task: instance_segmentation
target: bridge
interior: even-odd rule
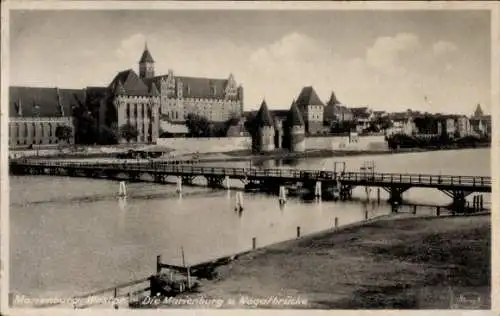
[[[473,176],[441,175],[393,173],[358,172],[287,169],[267,169],[228,167],[216,167],[185,163],[175,164],[163,162],[125,163],[66,162],[46,160],[14,160],[10,163],[10,173],[18,175],[47,175],[101,178],[117,180],[124,180],[118,176],[124,174],[129,181],[141,181],[143,175],[151,175],[155,183],[166,183],[169,176],[177,177],[180,183],[189,185],[193,184],[193,180],[198,177],[202,177],[206,179],[207,186],[214,188],[224,188],[224,182],[230,179],[238,179],[244,184],[246,189],[252,189],[265,192],[279,194],[281,187],[299,187],[306,195],[321,196],[325,198],[338,196],[342,200],[351,198],[353,187],[362,186],[366,188],[375,187],[381,188],[389,193],[391,203],[402,203],[402,194],[411,188],[434,188],[449,196],[453,201],[451,207],[460,209],[465,207],[466,203],[465,198],[472,193],[486,193],[491,192],[491,177]]]

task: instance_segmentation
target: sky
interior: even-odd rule
[[[401,111],[408,109],[433,112],[471,114],[479,102],[486,112],[490,112],[490,72],[491,66],[490,13],[486,11],[435,11],[349,11],[345,10],[301,11],[228,10],[224,11],[168,10],[142,11],[84,10],[39,11],[10,11],[10,85],[39,86],[74,88],[108,85],[118,71],[131,68],[138,72],[138,61],[146,43],[156,63],[156,75],[166,74],[171,68],[175,75],[226,78],[232,73],[236,81],[244,87],[244,104],[246,110],[257,109],[264,98],[271,109],[287,109],[304,86],[313,86],[321,99],[326,102],[333,90],[342,103],[351,107],[368,106],[376,110]]]

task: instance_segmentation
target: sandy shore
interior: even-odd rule
[[[215,281],[203,281],[200,294],[191,296],[224,300],[226,308],[254,308],[251,298],[288,297],[297,298],[298,305],[266,305],[265,301],[260,301],[258,308],[368,309],[376,308],[421,309],[474,308],[490,309],[490,263],[491,227],[489,215],[476,216],[411,218],[400,218],[375,221],[364,225],[347,228],[340,231],[324,233],[287,242],[261,249],[241,257],[229,264],[218,268],[219,278]],[[236,306],[226,304],[232,299],[236,299]],[[175,307],[167,304],[166,308]]]

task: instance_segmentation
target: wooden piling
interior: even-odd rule
[[[301,229],[300,226],[297,226],[297,238],[299,238],[301,234],[301,230],[300,232]]]
[[[337,228],[338,228],[339,221],[337,216],[336,218],[335,216],[334,223],[334,227]]]
[[[479,205],[480,203],[479,207],[480,211],[484,210],[484,204],[483,195],[480,195],[479,198]]]
[[[413,214],[416,214],[417,212],[417,205],[414,205],[413,208]]]
[[[440,216],[440,206],[437,206],[436,209],[436,216]]]
[[[156,274],[159,275],[161,271],[161,255],[157,255],[156,262]]]
[[[380,203],[381,199],[380,194],[380,187],[378,187],[377,190],[377,203],[381,204]]]
[[[255,250],[256,248],[256,237],[253,237],[252,240],[252,249]]]

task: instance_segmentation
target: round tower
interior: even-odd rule
[[[291,152],[305,152],[305,125],[301,114],[295,102],[293,102],[287,116],[287,128],[289,129],[288,133],[289,137],[289,148]]]
[[[256,129],[256,133],[252,137],[253,149],[258,152],[269,152],[275,150],[275,144],[274,140],[275,132],[273,120],[267,106],[267,105],[264,99],[255,118],[254,124]]]
[[[149,51],[146,42],[145,47],[143,53],[139,62],[139,74],[140,78],[150,78],[154,77],[155,73],[155,65],[154,67],[155,62],[151,55]]]

